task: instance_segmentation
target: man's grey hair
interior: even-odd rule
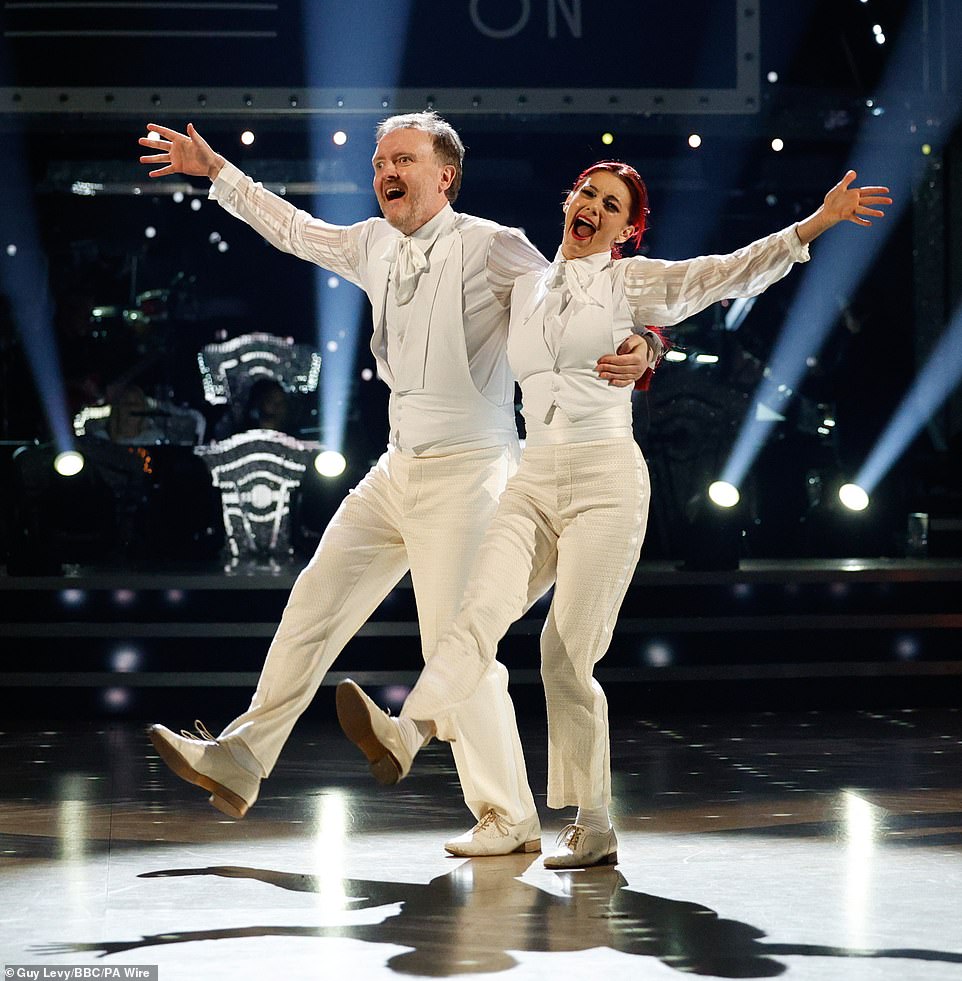
[[[408,128],[424,131],[432,136],[435,155],[442,165],[452,165],[455,169],[455,176],[446,193],[449,202],[454,202],[458,195],[462,179],[465,148],[459,136],[452,126],[434,111],[423,111],[392,116],[384,120],[378,125],[375,136],[377,142],[392,131]]]

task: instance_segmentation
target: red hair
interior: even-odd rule
[[[648,205],[648,192],[643,180],[634,168],[623,162],[611,160],[604,160],[591,165],[579,175],[572,188],[571,193],[575,192],[591,174],[601,171],[612,173],[619,178],[628,190],[631,203],[629,210],[628,223],[635,228],[635,232],[627,241],[636,249],[640,246],[641,240],[647,227],[647,217],[650,213]],[[620,250],[616,244],[611,250],[616,259],[620,256]]]

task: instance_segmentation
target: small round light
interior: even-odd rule
[[[328,277],[327,282],[328,288],[334,289],[338,287],[340,281],[337,276],[332,275]]]
[[[740,494],[737,488],[726,481],[719,480],[712,483],[708,489],[708,495],[712,502],[720,507],[727,508],[733,507],[740,501]]]
[[[114,651],[111,658],[112,668],[114,672],[121,673],[129,673],[138,669],[141,664],[141,654],[136,648],[125,646]]]
[[[336,451],[331,450],[327,450],[322,452],[315,458],[314,465],[317,472],[322,476],[332,478],[338,476],[343,473],[346,467],[346,461],[342,454]]]
[[[81,453],[74,450],[70,450],[59,453],[55,458],[53,465],[55,470],[60,476],[67,477],[74,476],[82,471],[84,464],[84,458]]]
[[[329,340],[326,344],[326,349],[328,352],[333,353],[337,351],[338,345],[336,340]]]
[[[153,226],[147,226],[144,231],[145,238],[151,239],[155,238],[157,234],[157,229]]]
[[[692,133],[688,138],[688,145],[692,148],[696,148],[700,147],[702,143],[702,139],[700,135],[696,133]]]
[[[332,138],[333,143],[337,146],[341,146],[345,145],[348,139],[348,136],[346,132],[339,130],[333,133]]]
[[[779,77],[776,71],[772,70],[767,73],[767,81],[773,84],[777,82]]]
[[[6,254],[11,257],[15,256],[17,253],[17,246],[12,243],[6,246]]]
[[[838,496],[840,501],[847,509],[855,511],[863,511],[868,507],[870,499],[868,493],[861,487],[856,484],[850,483],[846,483],[839,489]]]
[[[604,132],[601,137],[601,141],[603,145],[610,146],[614,141],[614,135],[610,132]]]
[[[784,141],[780,138],[775,137],[771,142],[771,147],[773,151],[778,152],[782,151],[784,148]]]
[[[370,381],[374,378],[374,374],[371,368],[366,367],[361,370],[361,377],[363,381]]]
[[[253,132],[249,130],[245,130],[240,136],[240,140],[243,145],[248,146],[252,145],[255,140],[255,136]]]
[[[182,191],[177,191],[172,194],[172,199],[174,203],[183,203],[185,196]]]
[[[229,248],[229,244],[225,241],[222,240],[217,243],[217,250],[221,253],[225,253]]]
[[[921,153],[926,156],[931,155],[932,151],[932,146],[928,143],[924,143],[921,147]]]
[[[202,203],[199,198],[195,198],[191,200],[190,206],[191,210],[195,211],[199,211],[202,207]]]

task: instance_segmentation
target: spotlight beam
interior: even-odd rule
[[[911,197],[911,189],[920,177],[919,158],[908,149],[905,118],[899,110],[876,115],[867,114],[848,168],[857,171],[860,184],[885,184],[893,189],[894,204],[870,232],[847,227],[833,229],[812,246],[812,259],[803,272],[802,279],[770,359],[766,375],[761,382],[722,473],[722,479],[740,486],[771,433],[773,422],[759,419],[759,407],[770,407],[790,399],[807,370],[809,359],[817,356],[836,323],[839,308],[847,304],[886,243]],[[900,107],[908,90],[918,95],[920,108],[927,103],[918,66],[918,39],[925,36],[922,25],[928,9],[924,2],[916,2],[909,12],[874,105]],[[962,102],[947,103],[941,126],[928,139],[933,144],[945,142],[962,110]],[[860,232],[856,248],[853,236]]]
[[[33,188],[27,173],[20,139],[18,133],[6,133],[0,141],[0,227],[9,238],[2,245],[16,245],[15,253],[0,253],[0,286],[9,298],[14,322],[17,327],[53,440],[62,453],[74,444],[59,356],[53,325],[53,304],[46,273],[46,258],[40,241],[33,205]]]
[[[949,326],[934,348],[925,366],[914,381],[912,386],[895,412],[858,474],[855,482],[870,492],[876,487],[930,419],[962,381],[962,302],[954,312]]]
[[[310,0],[302,0],[305,41],[304,55],[308,84],[315,88],[332,88],[357,71],[359,58],[370,67],[370,77],[386,79],[385,94],[392,94],[397,87],[408,29],[411,0],[399,0],[378,9],[378,27],[360,41],[356,36],[356,12],[350,4],[323,4]],[[322,357],[320,384],[320,441],[327,450],[343,452],[346,427],[362,325],[368,318],[364,294],[352,284],[342,281],[332,288],[330,273],[317,267],[314,277],[316,342]],[[361,133],[348,133],[347,141],[334,145],[331,126],[321,117],[311,117],[310,128],[310,154],[315,162],[335,157],[337,170],[358,181],[370,173],[373,135],[368,122]],[[373,190],[364,195],[315,195],[311,205],[313,213],[332,223],[348,225],[371,216],[374,199]]]

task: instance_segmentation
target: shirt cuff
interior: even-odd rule
[[[783,231],[789,244],[789,250],[791,258],[796,262],[807,262],[810,258],[810,253],[808,244],[803,244],[800,239],[797,231],[799,223],[796,223]]]
[[[237,188],[246,175],[237,167],[226,160],[217,177],[212,183],[208,196],[210,200],[216,201],[227,196],[227,192]]]

